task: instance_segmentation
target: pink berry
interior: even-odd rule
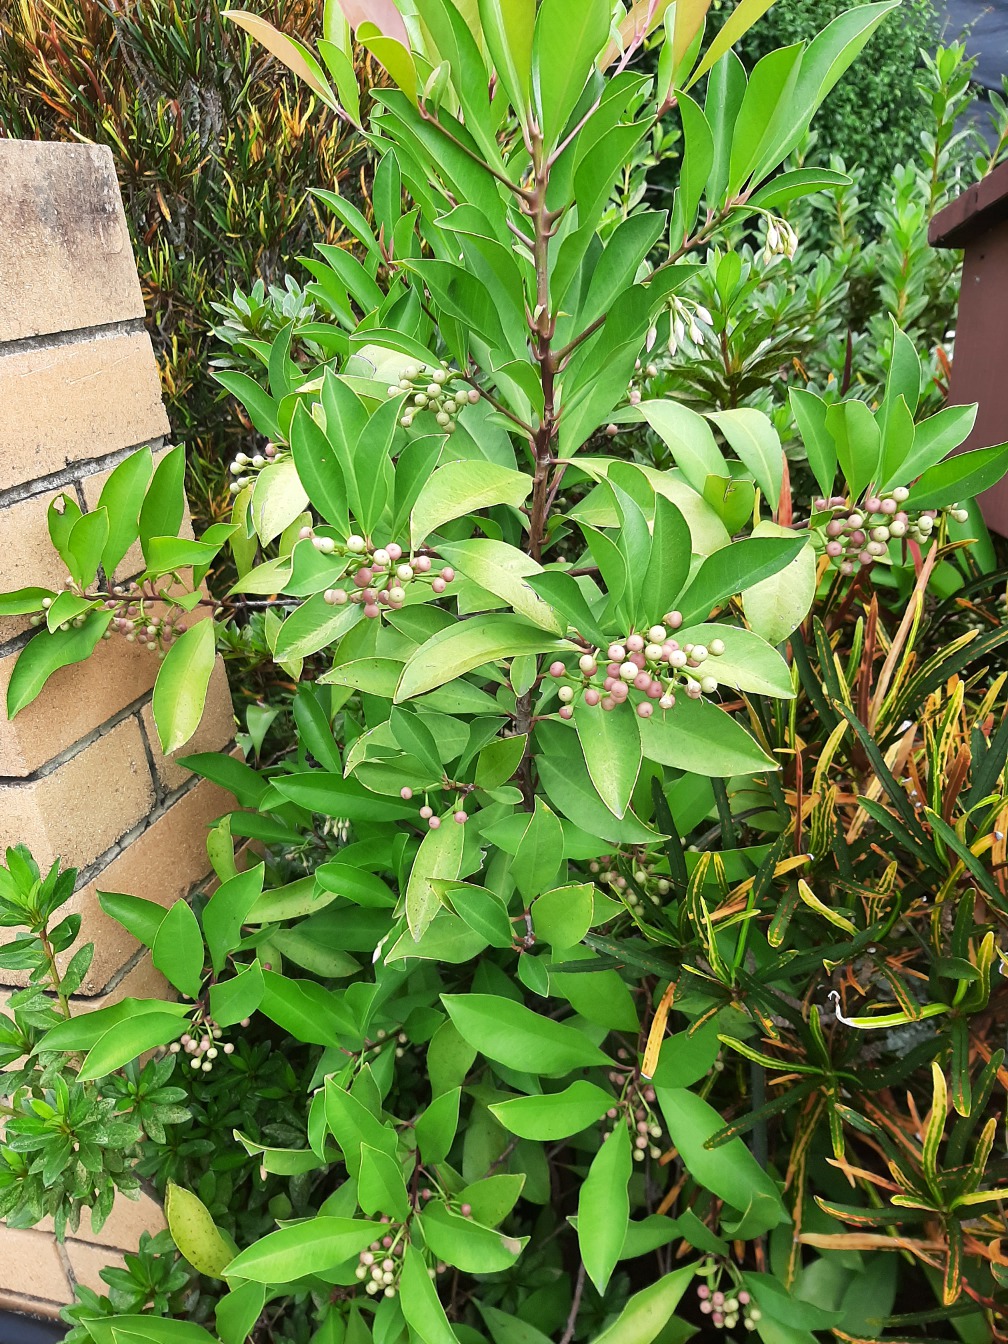
[[[620,663],[626,658],[626,649],[620,644],[614,643],[609,646],[608,653],[608,658],[615,662]]]
[[[681,612],[677,611],[673,611],[665,614],[663,618],[663,623],[668,627],[675,629],[680,628],[683,622],[683,617]]]
[[[400,791],[401,798],[408,801],[413,797],[413,790],[408,786],[404,786]]]
[[[368,566],[363,566],[354,573],[353,581],[356,586],[361,589],[368,588],[373,577],[373,571]]]
[[[660,700],[664,692],[663,686],[656,680],[652,680],[648,688],[646,693],[651,700]]]
[[[645,642],[641,635],[637,634],[631,634],[626,641],[626,648],[632,652],[640,652],[644,649]]]
[[[366,603],[363,609],[365,617],[373,619],[380,615],[380,607],[375,603]]]
[[[453,568],[448,565],[441,570],[441,577],[448,583],[452,582],[455,577],[455,572]]]
[[[559,710],[559,716],[561,719],[568,720],[572,719],[573,715],[573,708],[569,705],[563,705]]]
[[[403,552],[402,548],[398,543],[390,542],[385,548],[391,560],[395,562],[401,559]]]
[[[643,691],[647,690],[651,683],[651,679],[650,674],[644,671],[640,671],[636,676],[633,683],[636,689]]]
[[[595,688],[590,688],[584,692],[584,703],[590,707],[594,707],[598,705],[600,700],[599,692]]]
[[[654,711],[654,707],[650,700],[638,703],[637,712],[638,716],[645,719],[651,717]]]
[[[618,703],[622,703],[628,698],[628,688],[626,684],[622,682],[616,682],[613,687],[611,693],[613,699]]]
[[[460,1212],[462,1216],[467,1218],[472,1216],[472,1210],[471,1205],[467,1203],[463,1203],[460,1207]]]
[[[460,825],[465,823],[468,819],[468,815],[466,811],[461,808],[454,813],[454,821]]]
[[[433,810],[429,805],[424,805],[419,809],[419,814],[422,819],[427,820],[431,818],[433,814]]]
[[[416,572],[425,573],[431,569],[431,558],[425,555],[417,556],[411,563],[413,568]]]
[[[826,546],[826,553],[831,557],[835,558],[840,556],[843,552],[843,545],[838,541],[829,541]]]
[[[428,825],[431,830],[435,830],[439,828],[441,824],[441,819],[437,816],[431,816],[428,821]]]
[[[433,592],[439,595],[445,591],[447,585],[445,579],[438,577],[432,581],[432,588]]]
[[[704,1300],[710,1296],[710,1288],[705,1284],[700,1284],[697,1289],[697,1296]]]
[[[551,663],[549,670],[550,675],[555,678],[559,678],[565,675],[566,669],[563,662],[558,660]]]
[[[750,1296],[748,1292],[744,1290],[740,1290],[737,1295],[739,1302],[743,1305],[749,1304]]]
[[[615,708],[616,702],[612,696],[606,696],[601,701],[601,706],[604,711],[610,711]]]

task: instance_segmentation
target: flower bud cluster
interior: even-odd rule
[[[706,306],[674,296],[670,304],[670,330],[668,342],[668,355],[674,357],[687,336],[692,344],[697,347],[703,346],[704,334],[701,323],[709,328],[713,326],[713,318]]]
[[[457,783],[446,778],[442,784],[443,789],[457,792],[461,796],[456,798],[455,807],[451,814],[451,821],[462,826],[468,821],[469,815],[464,806],[464,796],[473,790],[474,785]],[[438,830],[446,818],[435,813],[428,800],[430,789],[426,788],[424,792],[424,803],[419,809],[419,818],[432,830]],[[414,798],[414,790],[407,785],[400,788],[400,796],[405,802]]]
[[[657,907],[672,888],[667,877],[654,871],[655,857],[642,851],[633,857],[632,881],[619,870],[614,856],[604,856],[598,860],[593,860],[588,864],[590,874],[598,884],[610,886],[625,904],[631,908],[640,907],[645,899]]]
[[[761,1312],[751,1301],[750,1293],[741,1285],[742,1281],[734,1264],[726,1261],[722,1266],[711,1258],[699,1264],[697,1274],[704,1279],[696,1288],[701,1313],[711,1318],[711,1323],[715,1328],[734,1329],[741,1319],[744,1329],[748,1332],[753,1331],[761,1318]],[[720,1287],[723,1272],[727,1272],[730,1282],[724,1290]]]
[[[375,547],[359,535],[350,535],[342,547],[326,536],[316,536],[312,527],[301,528],[300,540],[311,539],[316,548],[326,554],[339,552],[350,558],[349,585],[326,589],[323,600],[329,605],[342,606],[348,603],[362,604],[364,615],[369,618],[379,618],[382,609],[399,610],[405,603],[407,586],[417,580],[429,582],[433,594],[440,596],[455,578],[455,572],[449,565],[434,571],[431,555],[423,553],[406,560],[401,546],[394,541]]]
[[[191,1070],[209,1074],[220,1055],[229,1056],[234,1053],[234,1043],[222,1042],[223,1030],[212,1018],[197,1007],[190,1025],[190,1030],[182,1034],[179,1040],[171,1043],[169,1052],[176,1055],[183,1053],[188,1056]],[[244,1029],[250,1026],[250,1018],[244,1018],[239,1025]]]
[[[266,466],[279,462],[287,456],[287,449],[269,442],[265,448],[251,456],[243,452],[238,452],[229,466],[229,472],[233,479],[229,488],[232,495],[238,494],[242,488],[250,484],[255,474]]]
[[[402,1272],[404,1254],[408,1241],[405,1225],[393,1224],[387,1215],[382,1215],[381,1222],[387,1229],[381,1237],[360,1253],[355,1273],[356,1279],[364,1285],[366,1293],[370,1296],[396,1297],[398,1291],[399,1280]]]
[[[654,1161],[661,1157],[661,1148],[657,1142],[663,1137],[663,1129],[654,1109],[656,1094],[654,1088],[644,1080],[628,1064],[609,1071],[609,1081],[621,1088],[619,1099],[606,1112],[601,1121],[603,1143],[623,1123],[630,1132],[634,1162],[642,1162],[649,1155]],[[619,1048],[618,1059],[629,1059],[629,1052],[624,1048]]]
[[[449,435],[456,429],[458,413],[467,405],[479,402],[480,392],[470,386],[442,360],[441,366],[431,373],[427,368],[414,364],[402,368],[399,383],[388,387],[388,398],[402,397],[405,392],[406,398],[400,423],[403,428],[410,429],[416,415],[424,411],[433,414],[439,427]]]
[[[682,645],[668,633],[680,627],[683,619],[680,612],[672,611],[663,616],[663,624],[651,626],[646,633],[631,632],[623,641],[615,641],[606,648],[584,653],[578,660],[578,677],[559,658],[549,666],[549,675],[562,683],[558,691],[561,718],[570,719],[573,715],[572,703],[578,689],[582,692],[584,704],[591,709],[599,705],[603,711],[611,711],[628,700],[633,689],[644,696],[636,704],[636,714],[642,718],[652,717],[656,706],[663,711],[674,707],[678,691],[695,700],[717,691],[718,679],[703,670],[708,658],[721,656],[725,650],[723,641],[715,637],[709,646],[687,642]]]
[[[762,254],[762,259],[765,265],[769,264],[776,255],[784,255],[791,259],[795,256],[799,242],[798,236],[790,224],[782,218],[768,214],[766,238]]]
[[[860,567],[867,567],[887,553],[890,541],[909,539],[923,545],[928,541],[942,512],[938,510],[909,511],[902,507],[910,494],[908,487],[897,487],[888,492],[868,492],[860,505],[852,508],[843,496],[814,499],[814,512],[832,514],[821,531],[826,535],[825,552],[842,575],[849,576]],[[966,522],[969,513],[954,503],[947,512],[956,522]]]

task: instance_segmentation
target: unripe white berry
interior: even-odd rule
[[[346,539],[346,549],[352,553],[358,554],[363,553],[366,549],[366,543],[363,537],[353,534]]]
[[[574,699],[574,692],[571,687],[566,685],[559,688],[558,692],[558,696],[562,703],[568,704]]]

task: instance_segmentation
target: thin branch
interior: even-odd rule
[[[565,1329],[559,1344],[571,1344],[575,1332],[586,1276],[585,1268],[583,1261],[579,1266],[572,1302]]]
[[[529,204],[534,200],[533,193],[513,182],[486,162],[485,158],[478,155],[441,123],[435,115],[431,113],[421,104],[418,108],[421,118],[429,123],[472,160],[508,189],[514,195]]]

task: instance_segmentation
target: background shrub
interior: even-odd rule
[[[336,119],[243,32],[223,20],[218,0],[161,0],[155,4],[93,0],[24,0],[0,9],[0,136],[108,144],[114,155],[173,433],[189,445],[190,497],[197,515],[212,519],[227,457],[234,455],[247,431],[209,374],[214,300],[261,277],[269,284],[314,240],[330,239],[331,217],[313,208],[309,187],[335,184],[347,175],[353,144],[340,130]],[[313,0],[272,0],[261,12],[283,31],[297,34],[313,27],[317,8]]]

